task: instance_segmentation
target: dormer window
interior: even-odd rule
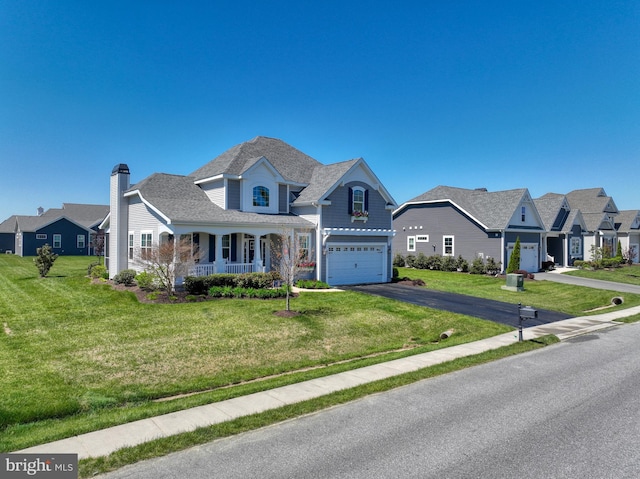
[[[269,189],[263,186],[257,186],[253,188],[253,206],[264,207],[269,207]]]
[[[368,206],[368,194],[367,190],[361,187],[355,187],[349,189],[349,212],[351,215],[360,216],[367,214]]]

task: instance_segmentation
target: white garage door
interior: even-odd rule
[[[387,246],[383,244],[350,244],[332,244],[327,247],[327,282],[332,285],[338,285],[386,282],[386,257],[385,253]]]
[[[518,269],[524,270],[530,273],[535,273],[539,271],[540,266],[538,260],[538,245],[534,243],[521,243],[520,260],[520,268]],[[507,266],[509,264],[509,260],[513,251],[515,244],[511,242],[508,246]]]

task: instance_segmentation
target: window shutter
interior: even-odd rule
[[[366,190],[364,192],[364,210],[368,212],[369,206],[368,207],[369,192],[370,191]]]
[[[348,193],[348,213],[350,216],[353,212],[353,189],[350,187],[349,186]]]

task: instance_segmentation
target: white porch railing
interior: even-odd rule
[[[198,264],[189,269],[189,276],[207,276],[212,274],[221,273],[221,272],[235,274],[250,273],[262,270],[261,266],[257,266],[253,263],[224,263],[222,268],[218,271],[218,264],[214,263],[209,263],[205,264]]]
[[[253,263],[225,263],[225,272],[228,273],[235,274],[250,273],[254,272],[255,266]]]

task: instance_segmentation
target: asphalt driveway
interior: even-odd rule
[[[452,293],[433,290],[422,287],[393,283],[346,286],[340,288],[384,297],[426,307],[453,312],[505,324],[517,328],[519,320],[518,306],[513,304]],[[531,327],[551,323],[573,317],[561,312],[546,310],[538,310],[538,319],[527,319],[523,324],[524,327]]]

